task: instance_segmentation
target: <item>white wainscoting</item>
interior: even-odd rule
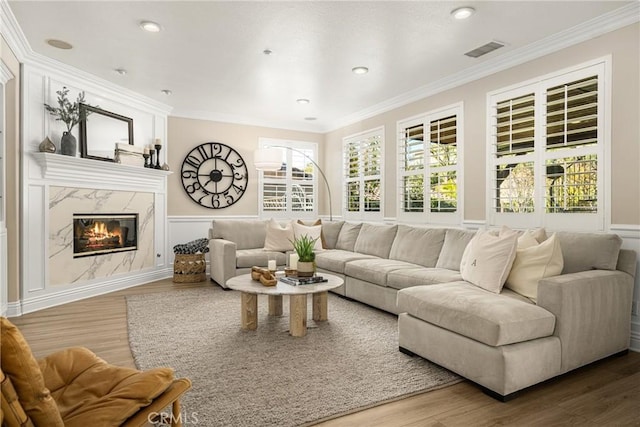
[[[634,351],[640,352],[640,313],[637,311],[640,310],[640,225],[612,224],[610,228],[611,232],[619,235],[623,240],[622,248],[627,249],[631,249],[636,251],[636,270],[632,312],[633,314],[631,322],[631,337],[630,348]]]
[[[8,310],[8,294],[7,271],[7,231],[5,227],[0,227],[0,316],[7,316]]]

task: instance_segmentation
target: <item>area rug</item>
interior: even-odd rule
[[[410,357],[398,351],[397,330],[397,316],[330,294],[328,301],[329,320],[325,322],[308,321],[308,334],[297,339],[288,335],[288,298],[284,297],[284,317],[268,316],[266,296],[259,296],[258,330],[242,331],[240,327],[240,293],[213,287],[133,296],[127,297],[129,340],[134,359],[139,369],[167,366],[174,368],[178,376],[191,378],[194,387],[182,398],[184,419],[205,426],[284,426],[306,425],[416,393],[443,387],[461,381],[458,376],[419,357]]]

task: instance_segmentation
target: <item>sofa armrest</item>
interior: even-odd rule
[[[222,239],[211,239],[209,243],[210,278],[223,288],[226,288],[226,281],[235,276],[236,270],[236,254],[237,246],[234,242]]]
[[[554,335],[560,337],[562,352],[562,372],[568,371],[624,350],[629,348],[633,279],[629,274],[619,271],[591,270],[542,279],[539,283],[537,304],[556,316],[556,324]]]

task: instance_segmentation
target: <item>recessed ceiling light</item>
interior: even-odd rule
[[[127,70],[122,68],[119,68],[114,70],[117,74],[121,75],[125,75],[127,74]]]
[[[163,94],[168,96],[172,94],[172,91],[167,89],[164,89],[160,91],[163,93]]]
[[[314,121],[318,119],[315,117],[305,117],[304,120],[310,121]]]
[[[361,66],[356,67],[352,68],[352,72],[356,74],[364,74],[368,73],[369,69],[367,67]]]
[[[53,39],[49,39],[45,41],[47,42],[46,43],[53,47],[60,49],[68,50],[73,48],[73,46],[69,43],[61,40]]]
[[[475,9],[471,7],[459,7],[461,8],[454,9],[451,13],[452,16],[456,19],[461,20],[469,18],[475,11]]]
[[[142,21],[138,24],[142,29],[148,32],[152,32],[155,33],[160,32],[162,28],[161,27],[158,23],[151,21]]]
[[[298,99],[295,101],[299,104],[309,104],[310,102],[310,100],[309,99],[301,98],[299,99]]]
[[[263,52],[264,55],[270,55],[274,52],[270,49],[264,49]]]

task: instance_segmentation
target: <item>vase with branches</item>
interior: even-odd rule
[[[64,131],[61,140],[61,153],[65,155],[75,156],[77,151],[76,148],[77,144],[76,139],[71,133],[72,129],[82,120],[86,119],[85,110],[80,108],[80,104],[85,103],[85,95],[84,91],[80,92],[76,100],[72,103],[68,98],[69,89],[64,87],[60,90],[56,91],[57,96],[57,106],[52,106],[45,103],[44,107],[49,114],[56,117],[56,121],[62,121],[66,126],[67,131]]]

